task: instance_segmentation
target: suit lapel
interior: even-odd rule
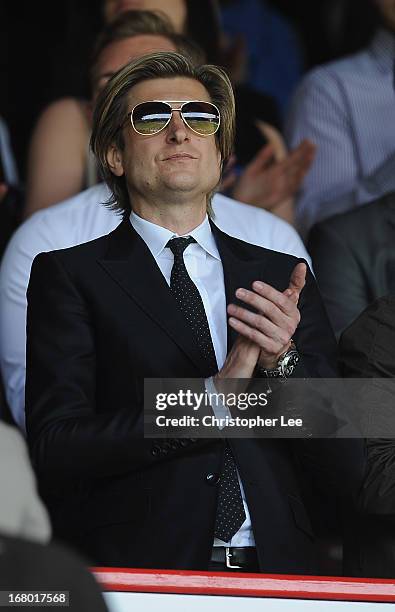
[[[246,304],[237,299],[235,295],[236,290],[240,287],[250,289],[252,284],[255,280],[263,279],[263,274],[266,264],[265,260],[262,257],[262,249],[260,252],[260,258],[255,259],[251,252],[251,245],[231,237],[224,233],[212,222],[210,222],[220,255],[223,267],[226,298],[226,304],[234,303],[248,309]],[[228,325],[227,328],[227,353],[231,349],[237,337],[237,332]]]
[[[207,377],[207,366],[189,327],[149,249],[133,228],[127,218],[109,236],[109,244],[106,256],[98,260],[99,264],[138,306],[159,325],[180,348],[193,363],[203,377]],[[226,304],[233,303],[247,307],[235,297],[236,288],[242,287],[250,289],[254,280],[262,279],[266,263],[262,258],[262,251],[258,252],[260,257],[255,258],[251,252],[251,245],[230,237],[210,222],[222,261],[226,296]],[[227,353],[237,338],[237,333],[228,325],[227,332]]]
[[[179,347],[193,363],[203,377],[207,376],[207,365],[197,345],[190,328],[183,314],[179,309],[166,281],[147,246],[131,225],[129,220],[124,220],[109,237],[109,245],[108,250],[104,258],[97,260],[99,264],[138,306],[160,326]]]

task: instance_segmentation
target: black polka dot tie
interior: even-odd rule
[[[234,459],[228,443],[225,447],[224,462],[219,487],[218,502],[215,527],[215,536],[224,542],[229,542],[233,536],[240,528],[246,517],[244,508]]]
[[[167,245],[173,253],[174,257],[174,262],[171,273],[170,286],[172,292],[180,308],[184,314],[191,328],[200,349],[207,363],[207,377],[215,374],[218,370],[213,344],[207,319],[202,299],[196,286],[190,277],[186,268],[183,255],[186,248],[192,243],[196,242],[194,238],[190,236],[185,238],[175,238],[169,241]]]
[[[181,238],[174,238],[167,243],[174,256],[174,262],[171,273],[170,288],[181,310],[184,314],[194,334],[197,344],[206,360],[207,366],[207,376],[213,376],[218,370],[214,348],[202,299],[196,286],[189,275],[184,262],[184,251],[192,243],[197,241],[192,237],[183,237]],[[227,443],[225,447],[223,468],[219,484],[218,501],[215,529],[215,536],[227,543],[239,529],[246,518],[234,458]]]

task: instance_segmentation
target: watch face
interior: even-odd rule
[[[284,380],[292,375],[294,369],[298,362],[300,358],[299,353],[294,349],[290,349],[282,358],[279,362],[277,367],[273,369],[266,369],[262,368],[262,375],[271,378],[279,378],[280,380]]]
[[[289,353],[285,355],[282,364],[283,376],[287,377],[291,376],[293,372],[295,367],[300,359],[299,355],[297,351],[290,351]]]

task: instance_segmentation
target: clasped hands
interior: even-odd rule
[[[228,324],[239,334],[237,339],[228,355],[222,368],[214,378],[215,385],[218,390],[222,388],[221,379],[250,379],[257,364],[264,368],[269,369],[276,367],[280,356],[290,348],[291,340],[300,321],[300,313],[298,307],[299,296],[305,284],[306,276],[306,264],[298,262],[291,275],[288,287],[283,293],[261,281],[254,281],[251,290],[237,288],[236,295],[239,300],[253,307],[256,312],[252,312],[241,306],[229,304],[227,310],[229,315]]]

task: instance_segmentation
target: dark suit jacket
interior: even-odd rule
[[[221,472],[224,443],[220,440],[175,441],[170,445],[143,438],[143,377],[206,377],[206,364],[160,270],[144,242],[126,220],[112,233],[95,241],[69,249],[39,255],[34,262],[28,292],[28,329],[26,403],[28,437],[44,498],[50,508],[55,534],[80,547],[96,564],[141,567],[207,569],[213,538],[217,498],[216,479],[206,477]],[[330,478],[340,494],[353,492],[359,485],[362,449],[343,440],[317,440],[301,441],[242,439],[230,442],[245,489],[261,566],[264,571],[299,573],[314,571],[313,533],[301,495],[294,447],[300,460],[323,479],[324,488]],[[249,287],[258,277],[284,291],[297,260],[291,256],[269,251],[227,236],[213,226],[213,230],[223,264],[227,302],[233,301],[237,286]],[[302,319],[294,338],[303,357],[305,371],[314,376],[331,376],[336,346],[311,273],[300,299]],[[234,341],[235,333],[228,331],[229,347]]]
[[[333,217],[315,225],[310,233],[307,246],[313,262],[313,266],[319,288],[335,333],[339,334],[374,300],[395,291],[395,194],[391,193],[372,203],[366,204],[357,209]]]
[[[394,578],[395,574],[395,440],[391,438],[381,438],[373,437],[367,439],[367,469],[360,499],[361,518],[355,525],[346,549],[346,564],[349,574],[374,577]],[[353,378],[395,378],[395,296],[385,296],[375,301],[344,331],[340,339],[339,350],[340,369],[343,376]],[[383,396],[377,383],[377,391],[371,398],[369,403],[373,411],[377,409],[377,421],[383,408],[383,398],[386,402],[392,399],[387,393]],[[388,431],[393,430],[393,418],[388,425]],[[394,382],[389,388],[389,392],[395,387]],[[365,393],[361,383],[361,394]]]

